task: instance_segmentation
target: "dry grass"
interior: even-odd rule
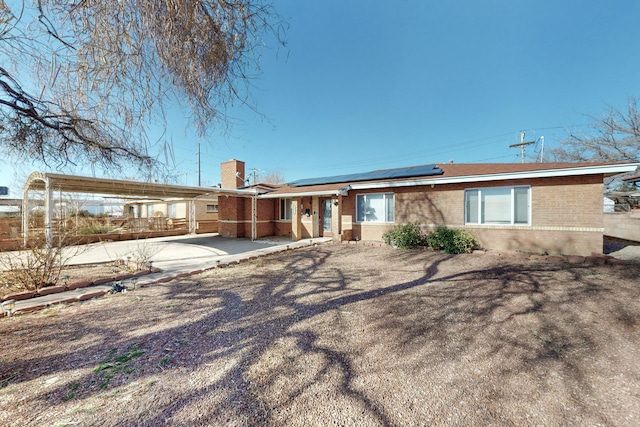
[[[448,255],[429,252],[410,252],[350,245],[326,245],[292,251],[178,281],[0,321],[3,348],[0,354],[0,424],[5,425],[295,425],[597,425],[636,426],[640,417],[640,280],[640,264],[621,267],[558,264],[485,255]]]

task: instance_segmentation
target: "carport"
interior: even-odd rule
[[[53,199],[54,191],[83,194],[96,194],[125,197],[141,197],[162,199],[173,198],[179,198],[192,199],[188,215],[189,233],[195,233],[195,209],[193,199],[202,196],[208,196],[231,195],[239,197],[248,197],[253,199],[253,208],[252,235],[254,239],[256,231],[255,216],[255,199],[258,194],[257,190],[251,189],[238,190],[234,189],[224,189],[216,187],[198,187],[98,178],[50,173],[37,171],[30,174],[24,186],[22,204],[22,223],[23,241],[26,246],[29,232],[29,222],[28,195],[29,191],[44,191],[44,229],[47,245],[51,247],[53,240]]]

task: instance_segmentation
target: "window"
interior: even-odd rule
[[[520,186],[518,187],[504,187],[486,188],[465,190],[465,223],[470,224],[529,224],[530,220],[530,186]]]
[[[150,204],[146,205],[147,214],[147,218],[151,218],[153,216],[154,206],[153,204]]]
[[[207,204],[206,207],[206,212],[211,213],[217,213],[218,211],[218,205],[216,204]]]
[[[280,199],[280,220],[291,220],[292,216],[292,200],[290,199]]]
[[[381,193],[377,194],[361,194],[356,196],[356,222],[394,222],[394,197],[393,193]]]
[[[177,216],[177,204],[173,203],[169,204],[167,204],[167,217],[170,218],[176,218]]]

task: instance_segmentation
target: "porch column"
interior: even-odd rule
[[[301,199],[299,198],[292,199],[292,204],[291,208],[292,212],[291,217],[292,228],[291,235],[292,241],[296,241],[301,240],[302,236],[301,207]]]
[[[322,225],[319,222],[319,213],[321,209],[319,198],[318,196],[312,196],[311,215],[311,223],[312,237],[315,238],[319,237]]]
[[[331,233],[333,241],[341,241],[341,214],[342,196],[338,196],[331,199]]]

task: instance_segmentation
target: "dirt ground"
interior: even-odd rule
[[[572,425],[637,426],[640,420],[640,263],[622,266],[557,263],[486,254],[450,255],[424,251],[407,251],[362,246],[328,244],[283,253],[184,279],[99,299],[0,320],[0,425],[23,426],[62,425],[100,426],[215,425],[367,426],[496,425]]]
[[[129,266],[123,265],[118,265],[114,263],[103,263],[99,264],[73,265],[64,266],[59,272],[58,277],[69,276],[68,282],[70,283],[83,281],[91,279],[104,278],[131,273],[134,273],[138,271],[137,267],[133,263]],[[28,287],[16,282],[11,273],[4,271],[0,271],[0,296],[8,295],[15,292],[21,292],[27,290],[33,290],[33,287]],[[59,285],[63,283],[63,279],[54,284]]]

